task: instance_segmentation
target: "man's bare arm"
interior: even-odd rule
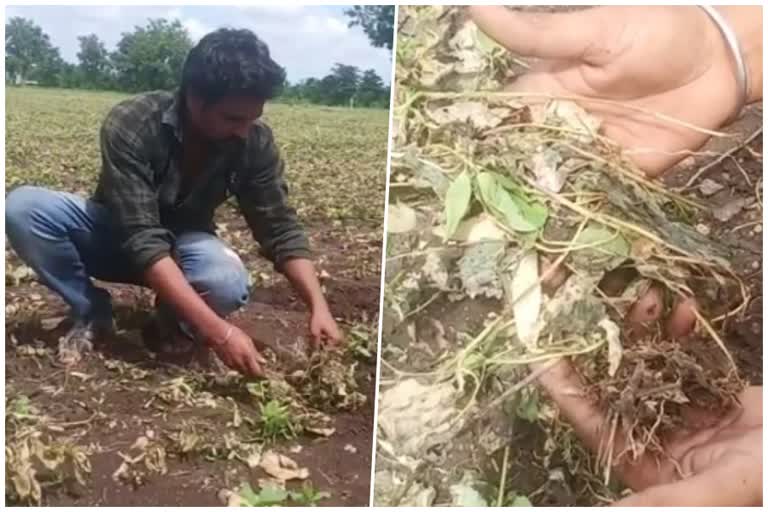
[[[229,324],[216,314],[192,287],[174,260],[167,255],[148,267],[144,275],[145,280],[162,300],[168,303],[183,320],[188,323],[206,340],[224,339]]]
[[[228,366],[244,374],[256,376],[263,375],[262,365],[265,361],[255,348],[252,339],[241,330],[220,317],[209,307],[187,281],[181,270],[171,257],[166,256],[153,263],[144,273],[145,280],[162,300],[171,305],[180,317],[193,326],[206,343],[210,345]]]
[[[310,260],[302,258],[295,258],[285,262],[283,266],[282,271],[299,294],[312,313],[323,308],[328,308],[326,300],[322,292],[321,286],[316,273],[314,265]]]

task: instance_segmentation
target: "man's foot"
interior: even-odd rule
[[[184,333],[177,324],[169,325],[169,323],[156,314],[146,323],[142,329],[142,339],[146,347],[153,352],[166,355],[187,355],[193,352],[196,348],[198,344],[191,338]]]
[[[93,350],[93,344],[95,340],[109,334],[112,330],[110,325],[98,325],[92,322],[76,322],[74,326],[63,336],[59,339],[58,356],[59,362],[67,367],[75,364],[82,360],[83,355]]]

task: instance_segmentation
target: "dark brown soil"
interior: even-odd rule
[[[45,330],[33,319],[8,326],[6,342],[6,378],[8,399],[25,394],[33,405],[57,423],[83,421],[98,413],[91,421],[70,427],[60,435],[75,439],[79,446],[91,446],[92,471],[86,486],[74,493],[55,486],[43,491],[43,506],[221,506],[219,492],[223,489],[236,490],[246,481],[258,490],[258,479],[267,476],[259,469],[250,469],[241,461],[199,454],[183,457],[168,450],[166,475],[147,473],[140,487],[114,481],[112,476],[122,462],[119,452],[125,453],[138,438],[150,430],[162,437],[186,421],[201,421],[215,432],[218,426],[222,435],[232,418],[232,410],[198,410],[182,405],[161,409],[150,403],[153,389],[175,377],[192,375],[201,370],[195,366],[178,366],[153,356],[141,344],[139,330],[151,309],[151,295],[131,286],[111,285],[119,332],[116,337],[68,372],[58,366],[54,358],[56,342],[67,326]],[[275,448],[310,470],[310,480],[316,490],[331,493],[318,504],[330,506],[366,506],[369,502],[375,366],[367,361],[359,361],[356,381],[368,401],[360,410],[332,414],[335,431],[329,438],[307,434],[290,441],[278,442]],[[326,273],[323,282],[333,313],[347,326],[376,321],[379,297],[378,264],[381,252],[374,233],[357,232],[348,228],[314,228],[319,268]],[[288,346],[307,336],[307,312],[281,276],[272,276],[269,264],[253,255],[245,258],[248,266],[267,275],[255,286],[250,305],[232,317],[234,322],[255,338],[273,346]],[[46,321],[67,315],[65,304],[42,286],[32,283],[7,287],[6,302],[37,309],[35,317]],[[113,361],[131,363],[133,367],[148,372],[134,381],[114,369]],[[20,356],[15,345],[36,344],[50,348],[45,356]],[[246,395],[233,397],[244,414],[258,414]],[[298,454],[287,449],[301,446]]]

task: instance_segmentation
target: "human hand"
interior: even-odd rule
[[[264,377],[263,365],[267,362],[257,350],[252,340],[244,331],[229,323],[223,322],[224,330],[220,329],[219,333],[208,337],[208,343],[222,361],[227,366],[247,376]]]
[[[636,493],[618,502],[620,506],[637,506],[754,505],[761,501],[762,388],[749,388],[741,397],[742,408],[731,412],[724,417],[714,417],[711,412],[690,408],[682,413],[686,428],[660,440],[668,456],[662,461],[647,452],[637,460],[618,459],[613,470]],[[553,364],[547,361],[531,365],[539,384],[550,396],[581,440],[595,453],[623,453],[630,445],[621,431],[616,432],[612,447],[601,446],[608,418],[589,397],[578,373],[567,358]],[[644,329],[659,322],[664,314],[664,292],[660,285],[653,285],[628,309],[624,324],[627,337],[642,336]],[[665,334],[672,338],[684,338],[695,329],[695,299],[687,298],[678,301],[663,320]],[[602,292],[610,295],[619,294],[627,284],[621,272],[613,271],[601,281]],[[548,267],[545,261],[542,265],[543,288],[554,291],[564,280],[561,269]]]
[[[686,152],[700,148],[710,138],[708,134],[639,111],[658,113],[707,130],[717,130],[738,112],[742,95],[734,71],[733,58],[718,27],[701,8],[692,6],[608,6],[563,13],[513,12],[503,6],[469,7],[470,16],[484,32],[515,54],[537,58],[529,71],[514,82],[510,88],[515,91],[580,97],[579,103],[591,113],[602,120],[605,135],[620,145],[634,162],[650,176],[658,175],[686,156]],[[721,8],[727,20],[730,14],[725,8]]]
[[[321,346],[324,341],[330,346],[334,346],[342,341],[343,336],[328,308],[329,307],[320,307],[313,311],[310,317],[309,327],[313,348],[317,348]]]
[[[617,502],[616,506],[738,506],[760,505],[762,501],[762,387],[750,387],[740,396],[741,408],[732,411],[724,417],[716,418],[706,411],[691,409],[683,416],[690,426],[661,441],[670,457],[659,461],[648,453],[635,462],[620,462],[613,470],[635,493]],[[539,383],[553,399],[583,442],[594,451],[599,450],[601,426],[605,425],[605,418],[599,409],[581,392],[582,386],[579,376],[567,360],[560,360],[555,366],[543,372],[539,377]],[[618,433],[614,445],[614,453],[619,453],[625,447],[625,439]]]

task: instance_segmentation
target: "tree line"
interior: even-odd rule
[[[114,51],[108,51],[103,42],[95,33],[78,37],[79,47],[76,64],[64,61],[58,48],[53,46],[48,35],[31,20],[14,16],[6,24],[6,84],[23,84],[34,83],[42,86],[83,89],[113,90],[132,93],[160,89],[169,90],[177,87],[184,60],[193,43],[188,32],[179,20],[152,19],[144,26],[136,26],[133,31],[123,33]],[[372,68],[362,71],[354,66],[337,63],[325,77],[306,79],[293,84],[287,82],[279,99],[294,103],[302,102],[329,105],[380,107],[386,108],[389,104],[389,88]]]

